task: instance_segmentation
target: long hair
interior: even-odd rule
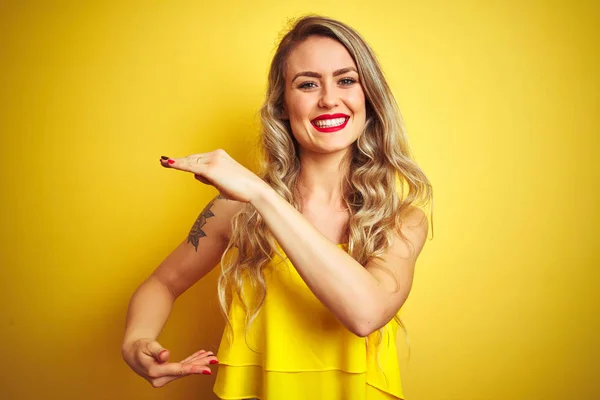
[[[401,114],[373,51],[361,36],[349,26],[329,18],[311,15],[298,19],[280,41],[270,67],[265,101],[260,111],[261,122],[260,143],[261,158],[258,175],[291,205],[300,211],[301,205],[298,187],[300,172],[299,149],[288,122],[283,116],[286,62],[291,51],[300,43],[312,36],[333,38],[345,47],[355,62],[366,99],[366,122],[364,130],[348,151],[340,166],[345,175],[341,183],[343,201],[350,215],[346,230],[348,237],[347,253],[363,266],[373,259],[380,258],[391,244],[395,231],[406,240],[401,230],[401,212],[411,205],[422,207],[433,202],[431,184],[414,160],[410,150]],[[247,203],[232,219],[232,235],[221,262],[222,271],[218,283],[218,292],[221,308],[229,325],[228,309],[232,292],[237,293],[246,312],[246,328],[256,317],[265,299],[266,289],[263,268],[271,259],[273,252],[279,253],[274,238],[261,216],[251,204]],[[244,285],[249,285],[255,293],[253,304],[248,304],[244,291]],[[233,247],[237,248],[236,254],[226,260],[225,254]],[[404,326],[398,315],[394,317],[405,332]]]

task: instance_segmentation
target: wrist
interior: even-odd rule
[[[146,340],[150,341],[155,340],[155,339],[144,337],[137,337],[133,338],[127,338],[123,340],[121,346],[121,350],[123,354],[132,349],[136,344],[136,342],[143,341],[141,340]]]
[[[272,196],[277,193],[265,182],[261,180],[257,187],[255,193],[250,200],[250,204],[252,204],[257,209],[263,204],[269,201]]]
[[[121,352],[124,354],[132,348],[136,340],[137,339],[131,339],[129,340],[123,340],[122,344],[121,345]]]

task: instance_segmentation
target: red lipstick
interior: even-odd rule
[[[347,124],[349,120],[349,116],[345,114],[338,113],[336,114],[324,114],[319,116],[311,121],[313,127],[320,132],[326,133],[338,131],[344,128]],[[339,118],[345,118],[345,121],[341,125],[330,127],[320,127],[316,125],[316,121],[333,119],[337,119]]]

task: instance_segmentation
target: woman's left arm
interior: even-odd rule
[[[269,186],[264,186],[251,201],[296,269],[307,285],[315,295],[350,331],[359,336],[366,336],[388,323],[394,316],[408,297],[412,284],[416,260],[421,251],[427,236],[428,226],[426,215],[419,209],[412,206],[403,218],[402,231],[410,244],[395,234],[393,242],[379,261],[373,260],[364,267],[323,235],[299,212]]]
[[[225,198],[237,201],[251,203],[261,215],[276,239],[311,291],[350,331],[359,336],[366,336],[380,328],[392,319],[407,298],[411,288],[416,260],[421,251],[427,235],[428,225],[426,215],[417,208],[412,208],[404,215],[402,231],[411,244],[396,236],[380,261],[371,261],[364,267],[318,231],[307,219],[261,179],[233,159],[222,148],[211,152],[192,155],[184,158],[171,159],[164,157],[159,161],[165,167],[193,173],[199,181],[216,187]]]

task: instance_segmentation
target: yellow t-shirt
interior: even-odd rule
[[[378,350],[375,346],[377,332],[370,335],[368,340],[350,333],[316,297],[307,286],[280,247],[285,260],[275,254],[264,270],[267,289],[264,304],[245,336],[245,314],[239,298],[234,295],[229,313],[232,327],[226,326],[217,356],[219,364],[214,391],[221,399],[302,400],[382,400],[403,399],[403,394],[396,345],[396,336],[399,326],[394,319],[385,326]],[[248,284],[244,288],[247,297],[252,298],[252,288]],[[347,250],[346,245],[340,244],[341,249]]]

